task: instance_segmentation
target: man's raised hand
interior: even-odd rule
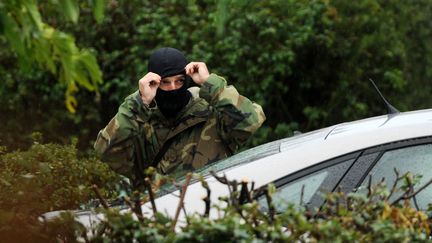
[[[151,72],[149,72],[143,77],[139,80],[139,89],[143,103],[149,105],[153,100],[156,94],[156,92],[160,84],[161,78],[158,74]]]
[[[209,72],[205,63],[203,62],[190,62],[185,68],[186,74],[190,76],[196,84],[201,85],[204,83],[205,83],[209,76]]]

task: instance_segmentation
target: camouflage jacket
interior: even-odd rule
[[[261,125],[265,119],[261,106],[240,95],[233,86],[227,86],[226,80],[212,73],[209,78],[201,88],[194,87],[199,91],[199,95],[195,94],[191,100],[175,119],[167,120],[156,107],[151,108],[143,104],[138,91],[127,97],[115,116],[104,129],[99,132],[95,145],[96,151],[101,154],[102,160],[110,165],[116,172],[126,176],[135,181],[140,178],[140,173],[150,166],[154,166],[159,173],[166,174],[180,175],[229,156],[239,148]],[[154,165],[155,157],[159,157],[160,161]],[[162,155],[157,155],[160,150],[165,151]],[[168,149],[162,149],[164,145]]]

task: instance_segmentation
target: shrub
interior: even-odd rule
[[[0,154],[0,237],[8,239],[20,239],[27,241],[32,234],[34,228],[38,226],[37,218],[44,212],[55,210],[70,209],[78,209],[81,203],[84,203],[95,197],[91,188],[93,184],[97,185],[104,197],[112,197],[115,193],[115,187],[118,177],[109,168],[94,157],[78,158],[75,144],[69,145],[45,144],[36,143],[26,151],[18,151],[7,153]]]
[[[411,207],[408,199],[389,202],[390,194],[383,183],[370,188],[368,194],[352,193],[346,194],[339,192],[325,194],[326,203],[319,209],[309,209],[291,204],[283,211],[276,214],[273,210],[272,195],[274,188],[271,184],[264,192],[267,196],[267,201],[261,201],[252,200],[253,196],[264,190],[252,191],[244,190],[251,186],[243,182],[240,190],[233,191],[229,197],[219,199],[226,203],[226,207],[217,207],[217,218],[210,218],[205,214],[195,214],[187,217],[186,224],[174,230],[177,220],[157,212],[152,216],[144,217],[139,213],[124,213],[111,209],[105,209],[105,218],[93,233],[91,237],[86,238],[86,242],[236,242],[365,242],[426,242],[431,240],[432,219],[423,211],[418,211]],[[75,235],[83,234],[82,228],[76,228]],[[411,194],[408,188],[405,195]],[[70,215],[64,219],[70,221]],[[226,183],[232,186],[236,183]],[[69,236],[74,234],[69,231]]]

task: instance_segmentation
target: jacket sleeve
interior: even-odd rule
[[[217,130],[219,134],[226,144],[231,150],[233,152],[246,142],[249,137],[262,125],[266,118],[261,106],[253,102],[247,98],[239,94],[235,87],[231,85],[227,86],[227,83],[225,79],[212,73],[206,82],[202,86],[200,90],[199,96],[207,101],[215,114]]]
[[[100,131],[94,146],[97,153],[101,156],[101,160],[106,163],[115,171],[133,180],[136,179],[135,170],[136,151],[135,150],[139,127],[138,123],[135,118],[136,111],[138,104],[137,100],[134,99],[137,94],[136,92],[126,99],[124,103],[120,105],[118,112],[105,128]]]

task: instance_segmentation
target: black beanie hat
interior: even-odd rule
[[[184,54],[178,50],[174,48],[169,47],[165,47],[157,50],[152,53],[149,58],[148,67],[148,71],[155,73],[159,75],[163,78],[180,74],[185,73],[185,67],[188,63],[188,62]]]

